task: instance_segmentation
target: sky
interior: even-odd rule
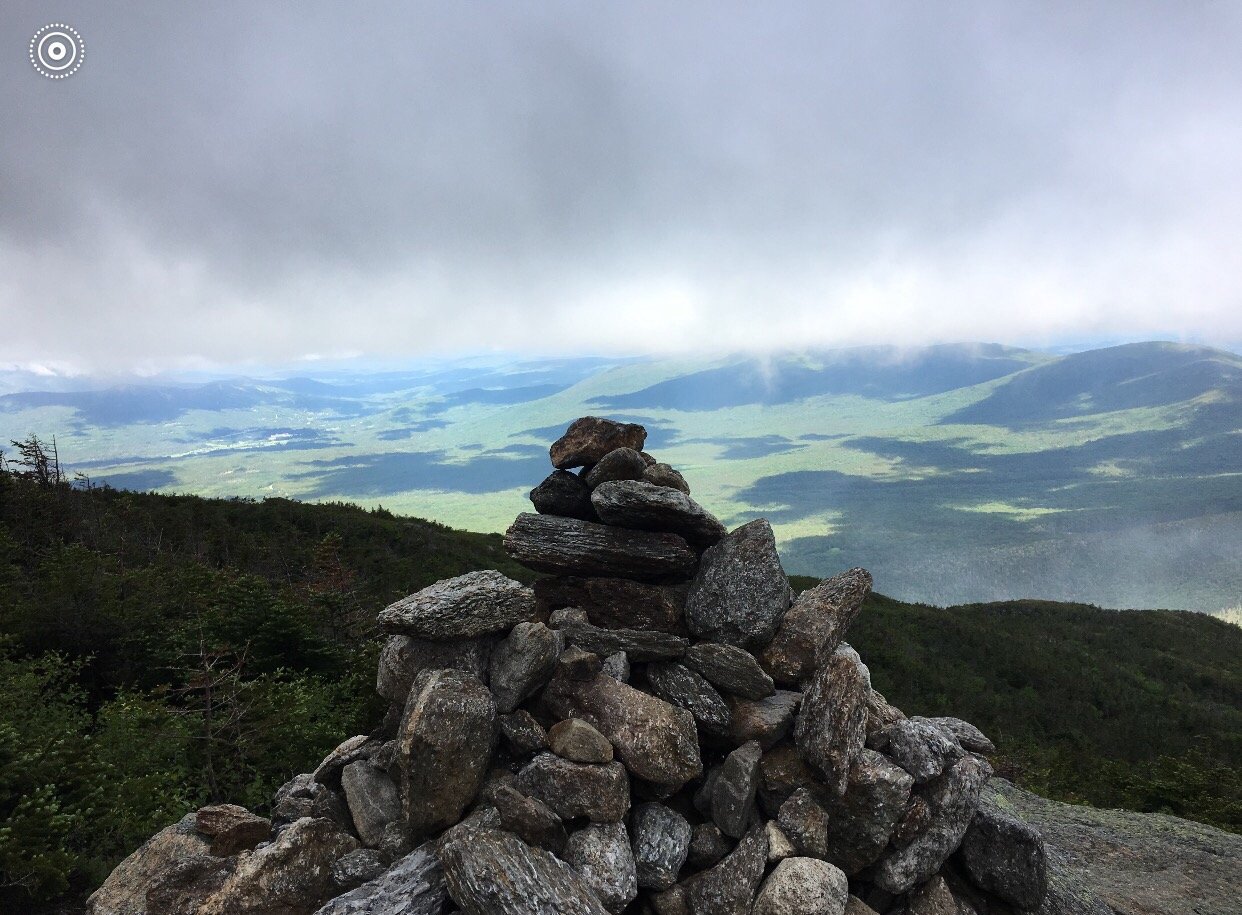
[[[763,2],[263,2],[4,2],[0,22],[0,363],[66,371],[151,371],[351,357],[383,359],[483,351],[648,353],[971,340],[1053,346],[1081,340],[1172,339],[1227,345],[1242,341],[1242,7],[1230,2]],[[76,28],[87,56],[70,78],[40,76],[27,56],[32,35],[53,21]]]

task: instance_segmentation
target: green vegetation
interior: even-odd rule
[[[466,533],[376,509],[271,499],[260,502],[132,493],[68,483],[50,450],[31,439],[0,470],[0,719],[0,911],[21,910],[87,891],[143,839],[202,803],[224,799],[264,811],[275,788],[294,773],[310,769],[342,738],[374,728],[383,710],[372,686],[379,640],[372,621],[380,606],[436,580],[477,568],[496,568],[523,580],[532,576],[505,557],[498,536]],[[1242,671],[1242,629],[1196,614],[1106,611],[1086,606],[1029,603],[937,609],[874,597],[851,633],[879,689],[910,714],[956,714],[977,723],[999,742],[1001,772],[1053,797],[1172,813],[1242,830]]]

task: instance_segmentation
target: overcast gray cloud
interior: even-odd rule
[[[8,0],[0,11],[0,362],[53,363],[93,369],[153,368],[361,353],[396,356],[467,349],[634,350],[973,339],[1033,343],[1092,338],[1172,336],[1219,342],[1242,340],[1242,64],[1242,3],[1001,3],[490,3],[28,2]],[[85,66],[68,80],[45,80],[26,60],[28,38],[49,21],[73,24],[88,42]]]

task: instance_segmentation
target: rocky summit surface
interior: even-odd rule
[[[533,589],[490,570],[436,583],[389,606],[377,617],[386,636],[375,684],[390,708],[375,732],[346,739],[311,772],[298,775],[275,794],[270,821],[227,803],[201,809],[157,834],[120,864],[87,904],[91,915],[749,915],[1082,915],[1238,912],[1242,839],[1170,818],[1087,810],[1044,801],[992,777],[989,737],[961,719],[908,717],[872,688],[866,663],[846,640],[873,582],[867,571],[853,568],[795,596],[780,562],[770,525],[759,518],[730,531],[693,498],[682,474],[646,453],[643,426],[584,416],[550,447],[551,470],[504,538],[508,554],[542,576]]]

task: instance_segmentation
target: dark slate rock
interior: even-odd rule
[[[772,695],[756,701],[740,699],[730,696],[727,700],[732,718],[730,730],[730,739],[735,745],[751,740],[758,740],[764,749],[771,748],[789,732],[794,723],[796,714],[803,697],[801,693],[778,690]]]
[[[935,717],[926,719],[936,725],[953,737],[964,750],[975,753],[990,754],[996,751],[995,744],[974,725],[961,719],[952,717]]]
[[[583,479],[588,489],[593,489],[606,482],[626,480],[640,480],[647,465],[640,452],[630,448],[617,448],[605,455],[585,473]]]
[[[512,752],[519,757],[533,754],[547,748],[547,735],[545,730],[529,712],[520,709],[512,713],[498,716],[499,731]]]
[[[333,883],[339,890],[345,892],[378,878],[388,869],[389,860],[383,853],[373,848],[359,848],[347,854],[333,863],[331,867],[331,875]]]
[[[816,671],[804,695],[795,726],[795,740],[800,751],[809,764],[821,773],[829,787],[839,794],[844,793],[850,768],[865,746],[867,701],[871,691],[869,671],[852,648],[843,644]]]
[[[697,556],[684,539],[674,534],[629,530],[564,517],[521,513],[506,532],[504,545],[507,552],[513,559],[536,571],[558,574],[596,575],[651,580],[688,576],[697,561]]]
[[[916,716],[898,721],[886,729],[883,738],[886,755],[911,774],[918,785],[940,775],[946,767],[962,757],[964,751],[948,733],[928,719]]]
[[[712,868],[686,881],[684,887],[689,915],[750,915],[756,891],[765,871],[768,848],[764,828],[756,827],[743,838],[730,854]]]
[[[737,838],[744,835],[757,817],[756,796],[760,775],[759,767],[762,750],[757,741],[751,741],[729,753],[722,765],[712,787],[711,802],[711,818],[724,834]]]
[[[781,861],[760,887],[751,915],[844,915],[849,894],[849,884],[845,874],[832,864],[809,857],[792,857]]]
[[[641,453],[646,439],[646,429],[638,424],[620,423],[603,418],[588,416],[577,419],[571,423],[565,434],[552,445],[549,452],[553,465],[559,469],[570,469],[576,467],[595,464],[610,452],[620,448],[630,448]]]
[[[620,578],[587,578],[571,576],[555,576],[537,580],[533,587],[538,610],[548,613],[564,607],[573,607],[585,611],[592,624],[611,629],[655,630],[684,635],[684,609],[687,585],[653,585]]]
[[[690,713],[605,675],[599,674],[589,682],[556,677],[543,693],[543,701],[552,713],[562,718],[581,717],[608,738],[626,768],[638,778],[660,785],[680,786],[702,774],[696,725]]]
[[[524,622],[515,625],[509,635],[497,645],[491,656],[489,683],[499,712],[507,714],[546,684],[553,674],[563,645],[562,637],[541,622]]]
[[[732,850],[734,843],[713,823],[708,822],[695,825],[692,830],[689,850],[687,859],[690,866],[699,869],[706,869],[719,862]]]
[[[638,895],[636,865],[625,826],[620,822],[589,825],[570,835],[562,857],[591,887],[607,910],[617,915]]]
[[[688,594],[685,611],[686,622],[692,634],[702,640],[731,644],[754,651],[763,648],[772,640],[792,599],[792,592],[776,551],[775,539],[768,521],[758,519],[738,528],[705,552]]]
[[[781,806],[776,822],[800,856],[824,859],[828,857],[828,816],[822,806],[816,802],[814,794],[808,787],[800,787]]]
[[[684,537],[688,542],[701,546],[717,543],[727,532],[723,525],[689,496],[677,490],[638,480],[617,480],[600,484],[594,488],[591,497],[592,504],[601,521],[607,524],[642,530],[671,532]]]
[[[512,785],[500,785],[492,794],[491,798],[504,829],[513,832],[529,845],[541,847],[559,856],[564,849],[568,836],[561,819],[548,805],[536,798],[528,797]]]
[[[688,856],[692,839],[692,829],[687,820],[680,814],[660,803],[644,803],[634,808],[631,823],[631,846],[636,865],[638,886],[646,889],[665,890],[673,885]],[[727,845],[721,855],[710,863],[715,863],[728,849]]]
[[[783,618],[780,627],[771,643],[763,650],[759,660],[776,681],[787,686],[797,686],[808,680],[820,663],[834,652],[859,612],[872,587],[872,577],[865,569],[856,568],[826,580],[800,594]]]
[[[625,768],[617,761],[605,765],[575,763],[550,753],[541,753],[517,774],[516,787],[523,793],[544,803],[565,821],[584,816],[594,822],[617,822],[624,818],[630,807],[630,787]]]
[[[466,915],[603,915],[607,912],[587,882],[570,867],[545,850],[531,847],[509,832],[485,829],[474,829],[455,836],[441,846],[440,853],[450,896]]]
[[[376,688],[379,695],[403,707],[416,676],[423,670],[452,668],[469,673],[486,682],[490,654],[500,635],[494,634],[476,638],[450,641],[436,641],[401,635],[390,636],[381,652],[378,667]]]
[[[511,629],[515,624],[532,618],[535,612],[533,591],[493,569],[471,573],[438,582],[390,605],[378,615],[378,621],[383,631],[433,640],[452,640],[479,636]],[[555,522],[572,519],[550,519]]]
[[[643,472],[642,476],[643,480],[658,486],[666,487],[678,490],[687,495],[690,495],[690,488],[683,475],[668,464],[656,462],[648,465]]]
[[[851,769],[845,795],[841,796],[832,791],[817,791],[817,800],[827,813],[829,827],[827,859],[852,876],[877,860],[884,852],[899,820],[905,811],[914,782],[909,774],[880,754],[864,749]]]
[[[637,662],[678,659],[685,653],[688,643],[686,639],[664,632],[629,629],[605,629],[583,621],[558,619],[555,613],[552,622],[563,635],[567,642],[604,657],[620,651]]]
[[[1040,906],[1048,890],[1047,854],[1042,836],[1034,827],[990,802],[981,803],[963,839],[958,857],[971,881],[980,888],[999,897],[1019,909],[1034,910]]]
[[[904,848],[890,850],[873,868],[872,879],[880,888],[893,893],[904,893],[925,881],[938,872],[948,858],[959,846],[977,810],[981,792],[991,774],[991,767],[979,757],[965,756],[924,789],[923,795],[931,810],[930,824]]]
[[[700,726],[710,733],[722,735],[728,734],[732,719],[729,708],[725,701],[706,679],[683,665],[675,663],[652,663],[646,667],[646,678],[651,691],[658,697],[691,713]]]
[[[586,483],[575,474],[562,470],[556,470],[545,479],[529,493],[529,498],[537,513],[542,514],[575,518],[586,521],[597,521],[598,519],[590,500],[590,489]]]
[[[574,762],[604,764],[611,762],[614,757],[613,747],[603,735],[586,721],[576,718],[569,718],[556,723],[548,730],[548,744],[552,752],[561,757]]]
[[[488,768],[496,740],[496,708],[491,693],[477,679],[459,670],[422,671],[411,690],[397,738],[395,763],[406,823],[416,841],[456,823],[477,793]]]
[[[759,700],[774,694],[775,688],[772,678],[764,671],[755,657],[745,650],[732,645],[708,642],[699,642],[689,647],[682,662],[722,690],[746,699]]]
[[[401,819],[402,808],[397,788],[388,774],[375,768],[369,760],[360,759],[344,767],[341,778],[343,791],[352,819],[355,830],[365,845],[374,848],[381,844],[386,826]]]

